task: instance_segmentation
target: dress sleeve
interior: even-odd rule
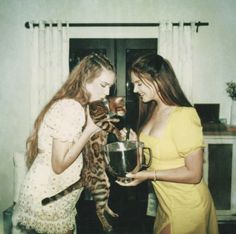
[[[79,103],[72,99],[65,99],[57,102],[50,108],[46,116],[45,117],[45,122],[48,127],[51,128],[51,136],[56,139],[60,139],[61,141],[65,141],[72,142],[76,136],[82,132],[82,128],[85,122],[85,113],[83,108]]]
[[[173,135],[173,139],[180,156],[183,157],[187,156],[192,152],[200,148],[204,148],[203,140],[203,136],[201,123],[198,115],[195,109],[193,108],[188,107],[184,107],[177,111],[177,112],[172,122]]]

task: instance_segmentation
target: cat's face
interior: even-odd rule
[[[126,113],[126,106],[125,97],[110,97],[108,98],[109,112],[115,114],[113,115],[124,116]]]
[[[98,118],[103,116],[103,117],[121,116],[123,117],[126,113],[125,97],[109,97],[109,98],[97,101],[92,102],[89,104],[90,114],[92,118]]]

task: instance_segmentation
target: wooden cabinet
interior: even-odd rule
[[[204,153],[205,157],[204,168],[204,178],[208,185],[212,195],[217,211],[217,215],[219,220],[236,220],[236,132],[220,132],[219,133],[209,132],[204,133],[205,145],[205,149]]]

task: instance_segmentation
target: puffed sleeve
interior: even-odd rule
[[[51,136],[54,138],[62,140],[60,141],[65,141],[72,142],[76,136],[82,132],[82,128],[85,122],[85,113],[83,108],[80,103],[72,99],[64,99],[58,101],[52,105],[47,114],[45,117],[45,122],[48,127],[51,128]]]
[[[190,107],[183,107],[176,111],[174,118],[172,120],[173,139],[180,156],[184,157],[188,155],[192,152],[200,148],[204,147],[203,140],[203,136],[201,123],[198,115],[195,109]]]

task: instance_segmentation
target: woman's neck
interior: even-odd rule
[[[173,107],[162,102],[159,102],[156,106],[155,111],[154,111],[156,114],[164,112],[167,110],[171,109]]]

